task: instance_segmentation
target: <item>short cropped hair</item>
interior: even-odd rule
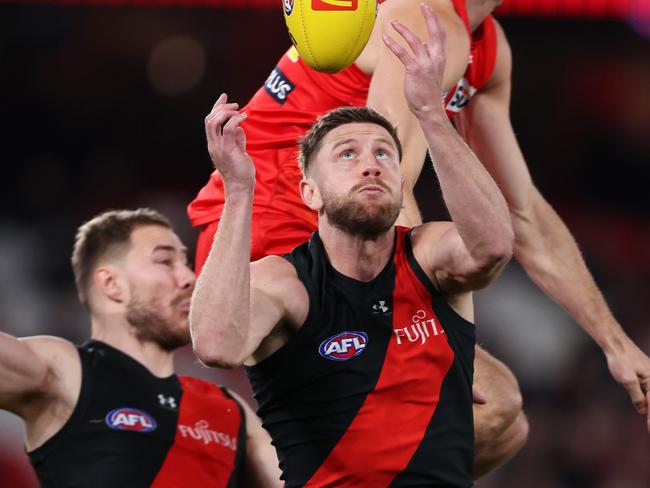
[[[385,118],[377,112],[367,107],[339,107],[319,117],[306,134],[300,139],[298,144],[299,152],[298,160],[303,176],[306,176],[313,155],[317,150],[320,143],[327,133],[336,128],[342,125],[350,123],[372,123],[380,126],[387,130],[394,141],[398,151],[399,160],[401,161],[402,157],[402,147],[398,137],[396,128]]]
[[[90,288],[92,275],[99,261],[109,254],[117,254],[127,251],[132,233],[137,227],[148,225],[156,225],[171,229],[172,225],[166,217],[154,210],[147,208],[140,208],[135,210],[112,210],[99,214],[79,227],[76,234],[71,259],[78,295],[82,304],[88,307],[88,292]]]

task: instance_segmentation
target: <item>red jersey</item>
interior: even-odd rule
[[[371,77],[364,73],[354,64],[340,73],[332,74],[321,73],[307,66],[299,57],[295,48],[290,48],[280,60],[263,85],[243,109],[249,116],[242,124],[247,136],[247,149],[256,166],[256,184],[254,192],[253,225],[253,257],[258,258],[268,254],[287,252],[304,240],[317,228],[317,214],[305,206],[299,193],[299,182],[303,179],[297,163],[297,140],[307,132],[318,116],[340,106],[365,106]],[[466,25],[471,41],[471,53],[465,74],[455,87],[445,95],[447,112],[450,117],[464,107],[474,93],[484,85],[491,75],[496,57],[496,33],[493,19],[489,17],[471,34],[464,0],[453,0],[456,11]],[[216,170],[188,207],[188,214],[193,225],[200,226],[216,221],[220,218],[224,203],[224,186],[220,175]],[[265,237],[278,231],[290,237],[286,243],[280,242],[269,244]],[[213,241],[210,235],[203,243],[204,250],[197,250],[197,270]]]

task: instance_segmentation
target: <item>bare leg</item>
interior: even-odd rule
[[[475,360],[474,388],[486,399],[486,404],[474,404],[475,444],[474,477],[476,479],[504,464],[514,456],[526,442],[528,431],[528,423],[522,409],[522,398],[516,378],[506,366],[477,345]]]

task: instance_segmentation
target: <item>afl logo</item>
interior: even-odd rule
[[[287,16],[290,16],[293,10],[294,4],[294,0],[283,0],[283,4],[284,10]]]
[[[151,432],[157,428],[157,424],[153,417],[145,412],[134,408],[123,407],[123,408],[114,409],[105,416],[105,423],[112,429],[117,430],[141,432]]]
[[[327,359],[337,361],[344,361],[361,354],[364,350],[368,341],[367,333],[355,331],[344,331],[325,340],[319,345],[319,352],[321,356]]]

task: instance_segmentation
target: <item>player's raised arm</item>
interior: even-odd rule
[[[255,184],[255,169],[252,161],[246,150],[246,140],[244,130],[239,126],[247,115],[239,112],[237,103],[227,103],[227,97],[224,93],[216,102],[211,112],[204,120],[209,153],[216,169],[221,173],[224,182],[226,202],[219,226],[209,255],[193,293],[190,318],[193,345],[198,358],[209,365],[229,368],[240,365],[255,352],[262,341],[286,315],[285,304],[279,296],[278,284],[282,284],[287,273],[291,273],[292,267],[282,259],[275,257],[266,258],[254,266],[249,264],[253,192]],[[251,267],[255,268],[260,277],[251,279]]]
[[[418,235],[430,233],[435,242],[432,252],[428,254],[428,268],[433,271],[435,283],[443,292],[452,293],[479,288],[486,285],[500,270],[508,260],[512,252],[513,236],[507,205],[497,186],[480,162],[458,135],[446,116],[440,97],[445,61],[445,35],[435,14],[431,8],[423,3],[422,12],[426,20],[429,41],[424,43],[406,27],[396,21],[392,23],[393,27],[407,42],[414,56],[385,33],[384,38],[387,45],[404,66],[405,74],[404,92],[409,107],[422,127],[442,189],[444,199],[454,222],[440,237],[430,230],[431,226],[423,226],[416,231],[414,244],[417,245]]]
[[[525,160],[517,141],[510,120],[510,104],[512,60],[509,44],[501,27],[497,24],[498,51],[494,73],[488,83],[472,100],[456,119],[457,127],[501,188],[510,208],[515,236],[514,254],[534,282],[565,309],[599,345],[605,354],[612,376],[626,388],[637,410],[648,415],[648,428],[650,432],[650,359],[630,340],[614,317],[592,277],[568,228],[534,185]]]
[[[413,189],[421,172],[425,159],[427,144],[417,120],[408,107],[404,94],[404,67],[377,36],[384,30],[390,29],[390,20],[398,20],[420,38],[426,38],[426,27],[418,6],[421,0],[399,0],[384,3],[379,10],[376,28],[370,41],[373,54],[377,57],[368,94],[367,105],[386,117],[397,129],[404,151],[401,163],[401,171],[405,181],[404,190],[404,209],[397,223],[411,226],[421,224],[421,217],[413,193]],[[469,39],[466,28],[454,10],[451,2],[436,0],[428,0],[428,4],[432,5],[447,36],[446,53],[447,61],[441,89],[446,90],[452,87],[465,71],[469,54]],[[407,44],[397,39],[403,46]]]

